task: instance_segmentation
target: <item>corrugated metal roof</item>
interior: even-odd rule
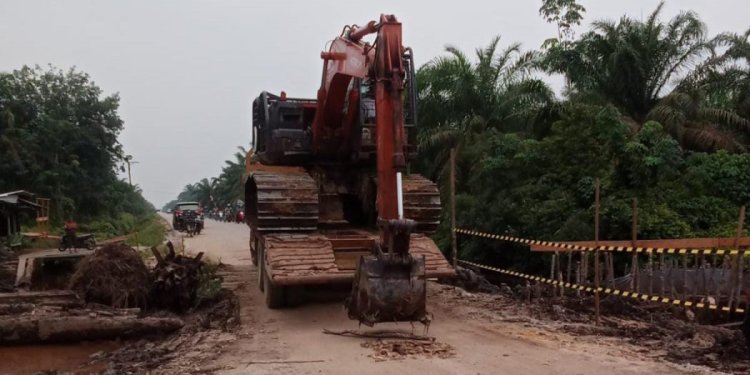
[[[12,205],[17,205],[27,207],[32,207],[34,208],[39,207],[35,202],[34,204],[35,196],[33,193],[23,190],[19,190],[11,192],[0,193],[0,202],[5,203]]]

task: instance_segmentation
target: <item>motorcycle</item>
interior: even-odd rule
[[[81,248],[85,248],[89,250],[94,250],[97,244],[96,239],[94,234],[84,234],[80,235],[72,234],[65,234],[61,239],[58,248],[59,251],[63,252],[67,250],[71,250]]]
[[[197,224],[195,220],[193,219],[187,219],[185,223],[185,225],[186,231],[189,237],[193,237],[197,232]]]

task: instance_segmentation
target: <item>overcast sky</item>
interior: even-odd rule
[[[238,145],[248,145],[250,135],[250,101],[263,90],[274,92],[285,90],[290,96],[314,98],[319,84],[322,64],[319,55],[326,42],[339,34],[344,25],[356,23],[361,25],[383,13],[394,13],[403,23],[403,42],[414,48],[416,60],[420,65],[441,54],[446,44],[452,44],[468,52],[486,44],[495,35],[502,35],[502,44],[518,41],[527,49],[539,48],[543,40],[555,34],[555,29],[538,16],[539,0],[441,1],[332,1],[292,0],[238,1],[140,1],[0,0],[0,71],[9,71],[27,65],[50,63],[61,68],[75,67],[88,73],[106,94],[119,93],[121,100],[120,114],[126,124],[120,140],[128,154],[140,163],[133,166],[133,182],[141,186],[147,199],[158,207],[176,196],[184,185],[219,173],[224,160],[231,157]],[[712,34],[725,31],[743,31],[750,27],[750,0],[671,0],[666,3],[663,18],[667,19],[682,10],[697,10]],[[655,0],[578,0],[587,8],[586,23],[601,18],[615,19],[625,14],[640,18],[647,16],[659,2]]]

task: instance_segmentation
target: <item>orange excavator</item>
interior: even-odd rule
[[[300,99],[263,92],[252,103],[254,148],[247,154],[245,179],[245,216],[250,227],[250,245],[253,262],[257,266],[260,287],[270,308],[279,308],[293,304],[301,289],[321,287],[327,284],[352,284],[351,293],[345,304],[349,317],[367,325],[391,321],[430,321],[426,309],[426,278],[455,276],[455,272],[428,235],[436,229],[441,215],[439,191],[434,183],[419,175],[409,173],[409,163],[415,155],[416,95],[415,68],[412,50],[402,46],[402,26],[393,15],[381,15],[379,22],[372,21],[363,26],[347,26],[320,56],[323,61],[321,85],[316,99]],[[370,34],[376,35],[371,43],[363,41]]]

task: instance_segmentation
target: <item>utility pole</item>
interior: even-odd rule
[[[128,178],[129,184],[132,189],[133,186],[132,182],[131,169],[131,164],[136,164],[139,162],[131,160],[133,159],[132,155],[126,155],[124,159],[127,165]],[[136,249],[140,248],[139,247],[139,239],[137,227],[136,228],[135,235]]]
[[[138,164],[139,162],[131,160],[133,159],[132,155],[126,155],[124,159],[127,165],[128,178],[129,184],[132,188],[133,184],[132,183],[131,170],[131,164]]]

